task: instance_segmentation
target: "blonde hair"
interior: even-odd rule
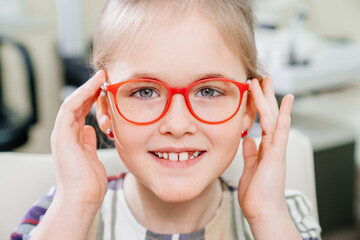
[[[248,78],[256,77],[259,78],[262,71],[257,58],[257,53],[254,34],[254,19],[251,4],[248,0],[108,0],[103,11],[102,15],[93,40],[93,65],[95,70],[106,69],[120,56],[135,50],[143,38],[147,34],[155,34],[151,31],[153,26],[162,27],[170,27],[173,22],[189,13],[193,11],[197,11],[204,14],[216,24],[225,42],[229,48],[241,61],[246,71]]]

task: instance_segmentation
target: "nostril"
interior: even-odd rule
[[[196,124],[197,120],[191,113],[186,104],[184,97],[179,96],[175,95],[173,100],[162,119],[160,121],[161,126],[160,127],[160,132],[163,134],[170,134],[176,137],[180,137],[184,134],[189,133],[195,133],[197,130]]]

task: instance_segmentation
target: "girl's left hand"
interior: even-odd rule
[[[262,140],[258,151],[255,142],[252,138],[245,138],[243,145],[243,153],[245,162],[243,174],[239,182],[238,195],[239,204],[245,217],[251,225],[251,222],[257,222],[272,219],[280,214],[287,216],[288,212],[285,200],[286,156],[286,149],[291,120],[290,116],[293,99],[292,95],[285,96],[283,100],[279,111],[275,97],[271,78],[267,78],[260,84],[257,79],[253,79],[251,87],[250,94],[260,118],[260,123],[262,130]]]

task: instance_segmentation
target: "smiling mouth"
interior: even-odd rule
[[[198,157],[206,151],[196,151],[194,152],[183,152],[179,153],[167,152],[150,152],[153,154],[157,157],[161,159],[164,159],[169,160],[174,162],[181,161],[181,162],[197,158]]]

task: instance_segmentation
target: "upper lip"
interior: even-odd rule
[[[151,152],[163,152],[176,153],[187,152],[191,152],[204,151],[204,150],[200,148],[188,147],[177,148],[173,147],[162,147],[164,148],[160,148],[150,151]]]

